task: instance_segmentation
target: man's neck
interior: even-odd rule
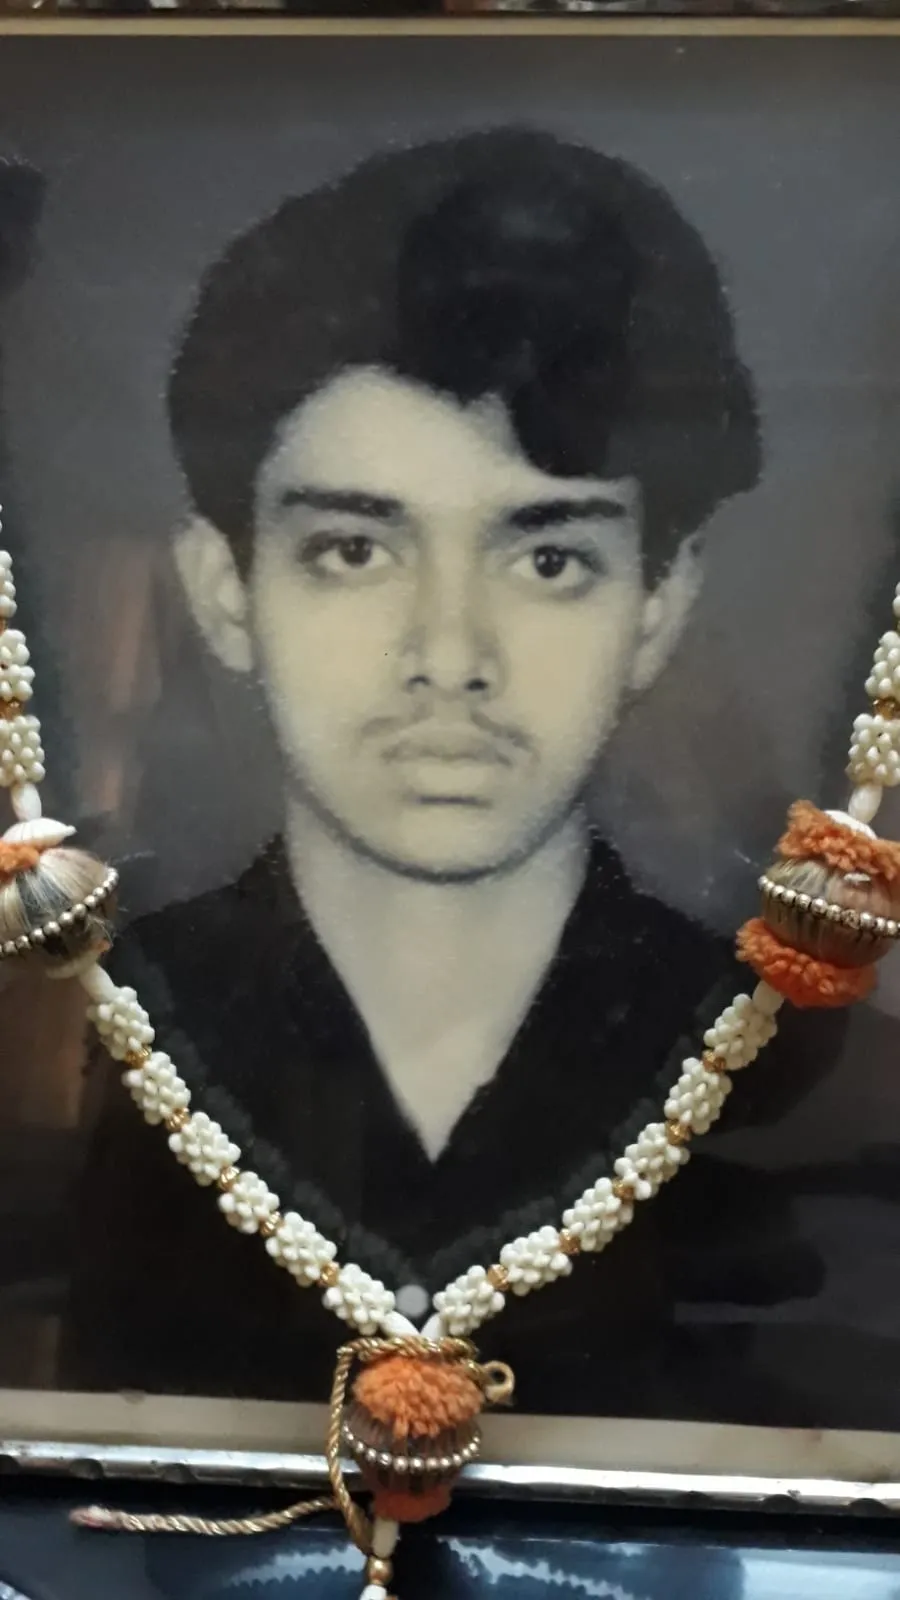
[[[395,1095],[434,1160],[475,1092],[494,1075],[540,986],[584,878],[588,847],[586,819],[576,812],[530,857],[506,871],[457,885],[408,878],[365,857],[329,833],[305,806],[293,803],[287,816],[286,837],[291,874],[310,920],[362,1018]]]

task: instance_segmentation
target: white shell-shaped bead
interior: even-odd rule
[[[39,817],[35,819],[17,822],[8,828],[3,836],[4,842],[17,843],[32,843],[41,848],[50,848],[58,845],[75,833],[75,827],[44,817]]]
[[[874,830],[864,821],[847,812],[836,809],[828,809],[825,814],[840,825],[847,827],[868,837],[872,838],[876,837]]]
[[[39,789],[31,782],[23,782],[11,786],[9,792],[13,811],[17,818],[26,821],[39,819],[42,813],[42,807]]]

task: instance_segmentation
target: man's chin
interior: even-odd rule
[[[468,883],[504,873],[527,859],[542,840],[542,832],[522,834],[500,826],[496,812],[489,808],[453,806],[424,806],[420,814],[406,821],[406,825],[381,837],[373,832],[355,836],[349,841],[360,854],[403,877],[424,882],[452,884]]]

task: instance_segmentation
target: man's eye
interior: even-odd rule
[[[560,578],[574,562],[574,557],[572,553],[555,546],[540,546],[532,552],[532,560],[536,574],[542,579],[553,580]]]
[[[373,572],[390,564],[392,558],[385,547],[366,535],[315,534],[302,545],[300,554],[303,564],[316,573],[335,577],[348,576],[357,571]]]
[[[544,544],[532,548],[518,557],[512,564],[512,571],[520,579],[562,592],[577,590],[585,586],[597,569],[597,564],[589,558],[588,554],[576,549],[556,545]]]
[[[369,538],[361,535],[346,538],[336,541],[333,547],[333,554],[344,564],[350,567],[365,567],[371,563],[375,552],[374,542]]]

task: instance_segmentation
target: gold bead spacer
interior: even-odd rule
[[[568,1229],[561,1229],[559,1237],[559,1248],[562,1254],[569,1256],[573,1256],[578,1255],[581,1251],[581,1242],[578,1236],[574,1234]]]
[[[21,702],[15,699],[8,700],[0,700],[0,719],[11,721],[23,714],[24,708]]]
[[[328,1288],[336,1286],[339,1280],[340,1268],[336,1262],[331,1261],[324,1264],[321,1268],[319,1274],[319,1282]]]
[[[707,1071],[719,1074],[725,1074],[728,1070],[728,1062],[722,1057],[717,1055],[714,1051],[708,1050],[703,1053],[702,1060],[702,1064]]]
[[[240,1173],[239,1169],[233,1166],[226,1166],[220,1173],[217,1180],[217,1186],[223,1192],[227,1192],[232,1189],[240,1177]]]
[[[259,1232],[262,1237],[269,1238],[273,1236],[278,1230],[283,1219],[280,1213],[276,1211],[260,1220],[259,1225]]]
[[[889,721],[900,719],[900,702],[891,697],[884,697],[875,700],[873,704],[873,714]]]
[[[627,1203],[633,1202],[635,1198],[635,1191],[633,1185],[628,1180],[618,1179],[612,1184],[612,1191],[615,1197],[621,1201]]]
[[[178,1108],[169,1115],[165,1121],[165,1128],[170,1133],[176,1133],[181,1131],[190,1119],[190,1114],[186,1108]]]
[[[386,1586],[392,1581],[393,1571],[392,1563],[387,1559],[375,1556],[370,1556],[367,1562],[366,1571],[367,1582]]]
[[[493,1288],[501,1293],[509,1289],[509,1275],[505,1266],[499,1263],[495,1263],[487,1270],[487,1277]]]
[[[152,1052],[147,1046],[143,1046],[136,1050],[127,1052],[124,1058],[124,1062],[130,1069],[139,1069],[145,1066],[151,1060]]]
[[[670,1121],[665,1124],[666,1138],[671,1145],[680,1146],[688,1143],[693,1131],[689,1125],[676,1121]]]

